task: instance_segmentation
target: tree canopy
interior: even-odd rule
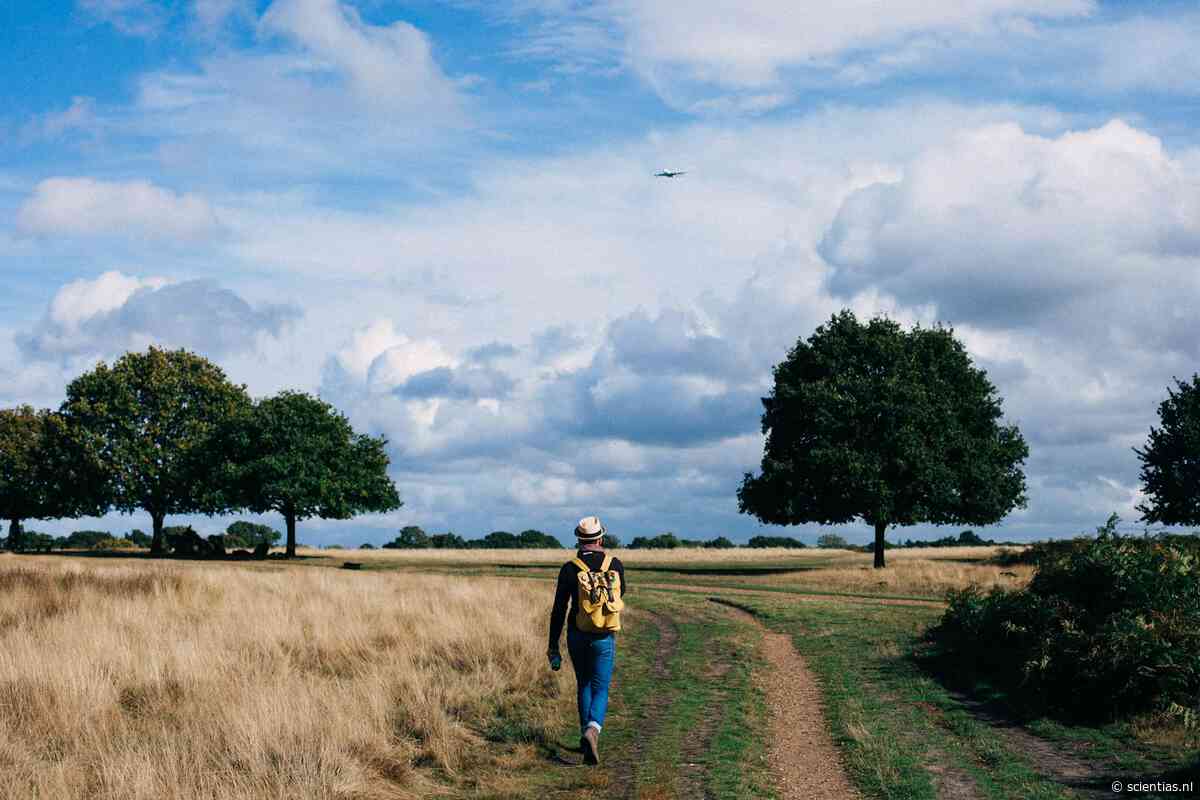
[[[974,366],[966,350],[947,327],[903,329],[893,321],[877,317],[862,325],[848,309],[834,316],[805,340],[801,339],[774,370],[774,386],[763,402],[762,430],[766,437],[760,475],[746,474],[738,492],[739,509],[771,524],[842,524],[858,518],[875,527],[875,566],[884,567],[884,532],[889,525],[936,524],[991,524],[1025,502],[1025,483],[1022,465],[1029,449],[1016,426],[1001,424],[1001,399],[984,371]]]
[[[153,525],[151,553],[164,553],[163,524],[166,515],[186,513],[218,513],[233,508],[228,498],[213,489],[225,454],[210,444],[213,437],[232,419],[250,408],[244,387],[232,384],[218,366],[192,352],[151,347],[145,352],[125,354],[110,367],[103,363],[69,383],[61,413],[80,435],[88,455],[105,466],[104,502],[127,514],[142,508],[150,514]]]
[[[231,495],[238,498],[237,505],[256,513],[275,511],[285,516],[288,558],[296,554],[296,521],[317,517],[325,519],[350,519],[358,513],[392,511],[403,505],[387,470],[386,439],[356,433],[345,416],[323,400],[304,393],[287,391],[255,403],[251,412],[235,421],[228,433],[227,449],[232,455],[225,481]]]
[[[383,545],[384,549],[424,549],[432,547],[430,537],[421,527],[410,525],[401,529],[398,536],[393,540]]]
[[[1200,483],[1200,376],[1194,375],[1189,383],[1177,380],[1174,390],[1168,386],[1168,397],[1158,405],[1160,427],[1151,427],[1144,449],[1134,449],[1142,463],[1141,477],[1145,499],[1137,508],[1142,514],[1142,521],[1166,524],[1200,524],[1200,494],[1196,491]]]
[[[39,410],[26,405],[0,411],[0,519],[9,522],[8,547],[13,550],[24,550],[23,520],[82,516],[88,513],[100,513],[102,504],[98,498],[102,474],[98,466],[78,447],[63,417],[47,410]]]

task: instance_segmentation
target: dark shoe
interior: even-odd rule
[[[583,748],[585,763],[592,765],[599,765],[598,746],[598,730],[594,727],[588,727],[581,740],[581,744]]]

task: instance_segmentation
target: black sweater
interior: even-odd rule
[[[575,605],[577,601],[579,567],[570,561],[563,565],[559,572],[554,603],[550,618],[548,652],[559,652],[559,643],[565,620],[572,630],[577,630]],[[594,572],[599,570],[606,555],[602,550],[588,550],[577,554]],[[610,568],[619,574],[622,598],[627,597],[628,591],[623,565],[618,558],[613,557]]]

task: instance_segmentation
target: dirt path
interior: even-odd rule
[[[795,649],[789,636],[769,631],[752,613],[716,598],[710,598],[741,615],[763,631],[763,649],[768,668],[762,678],[771,714],[768,749],[768,761],[777,784],[780,800],[857,800],[859,796],[846,774],[824,720],[820,688],[803,658]]]

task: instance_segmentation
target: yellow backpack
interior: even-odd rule
[[[624,607],[621,597],[620,573],[610,569],[613,556],[607,553],[599,570],[593,572],[581,558],[576,557],[571,561],[579,568],[576,625],[580,631],[591,633],[600,633],[616,631],[621,629],[620,614]]]

